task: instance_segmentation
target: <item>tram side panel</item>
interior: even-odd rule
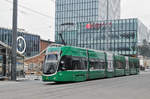
[[[116,78],[118,76],[124,76],[125,74],[125,65],[126,65],[125,61],[125,57],[120,55],[114,55],[114,64],[115,70],[115,74]]]
[[[129,62],[130,74],[131,75],[137,74],[137,69],[138,59],[137,58],[129,57]]]
[[[94,79],[107,77],[109,78],[117,76],[120,76],[132,74],[138,74],[139,72],[139,60],[136,58],[129,57],[125,57],[120,55],[114,55],[113,53],[96,51],[95,50],[91,50],[79,48],[67,46],[61,47],[61,49],[60,58],[56,61],[58,61],[58,68],[56,72],[50,75],[43,75],[43,81],[54,81],[58,82],[77,81],[84,81],[88,79]]]
[[[87,64],[87,54],[85,49],[76,48],[72,47],[71,46],[69,50],[71,50],[71,58],[72,56],[71,60],[71,64],[72,68],[73,68],[71,72],[72,72],[71,78],[72,76],[73,81],[85,81],[87,78],[87,70],[88,72],[87,67],[88,69]]]
[[[91,79],[104,78],[105,76],[106,69],[105,71],[106,66],[105,53],[103,52],[97,52],[89,50],[88,53],[89,57],[88,55],[89,59],[88,63],[89,61],[89,67],[88,65],[89,69],[87,70],[89,70],[88,79]]]

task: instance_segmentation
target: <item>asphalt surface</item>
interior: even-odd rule
[[[63,84],[53,83],[47,83],[40,81],[20,81],[16,82],[6,81],[0,81],[0,99],[150,99],[150,72],[146,72],[139,75],[128,76],[115,78],[105,79],[101,79],[89,81],[82,82],[76,83],[67,83]]]

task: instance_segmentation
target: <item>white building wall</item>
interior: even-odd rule
[[[99,8],[98,13],[99,17],[98,15],[98,20],[106,20],[107,18],[107,0],[99,0],[99,6],[98,10]]]
[[[99,15],[99,20],[107,20],[107,3],[108,5],[108,19],[111,20],[116,19],[120,19],[120,0],[107,0],[109,1],[105,0],[99,0],[99,13],[98,11]]]
[[[146,40],[148,43],[150,40],[150,32],[148,28],[139,20],[138,21],[138,38],[137,36],[138,40],[138,44],[141,45],[142,45],[144,40]]]
[[[120,19],[120,0],[108,0],[109,2],[109,19]]]

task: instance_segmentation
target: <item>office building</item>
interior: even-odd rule
[[[133,56],[137,55],[138,52],[137,51],[138,46],[142,44],[144,40],[149,41],[150,39],[150,33],[146,26],[139,20],[135,18],[131,19],[126,19],[108,20],[99,21],[87,22],[80,22],[76,24],[73,25],[74,28],[70,28],[69,30],[62,31],[62,36],[67,45],[76,46],[85,48],[89,48],[99,50],[111,51],[117,53],[124,55],[133,55]],[[62,43],[62,42],[59,36],[60,35],[56,35],[59,39],[55,41],[58,43]]]
[[[35,55],[39,53],[40,51],[40,37],[39,35],[31,34],[30,34],[26,32],[22,32],[20,31],[19,33],[19,30],[17,36],[22,38],[21,39],[20,41],[19,39],[19,44],[17,44],[17,50],[22,51],[24,49],[25,49],[23,55],[27,56],[25,57],[30,57]],[[10,47],[12,44],[12,30],[10,29],[4,28],[0,28],[0,41],[2,41],[4,43],[9,45]],[[25,42],[21,41],[21,40],[25,40]],[[25,46],[23,45],[26,45],[26,48],[24,48]]]
[[[69,23],[73,23],[75,24],[79,22],[88,22],[92,21],[105,20],[110,19],[108,20],[116,19],[120,19],[120,0],[56,0],[56,13],[55,33],[56,35],[60,33],[61,31],[65,31],[63,30],[67,27],[61,24]],[[55,38],[55,40],[58,40],[57,36]]]

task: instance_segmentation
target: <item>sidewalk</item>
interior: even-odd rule
[[[14,84],[18,84],[20,82],[13,81],[3,80],[5,81],[0,81],[0,87],[5,86],[13,85]]]
[[[144,71],[140,71],[140,74],[143,74],[150,73],[150,69],[145,69]]]
[[[17,78],[17,80],[42,80],[42,77],[41,76],[33,75],[25,75],[25,78]]]

